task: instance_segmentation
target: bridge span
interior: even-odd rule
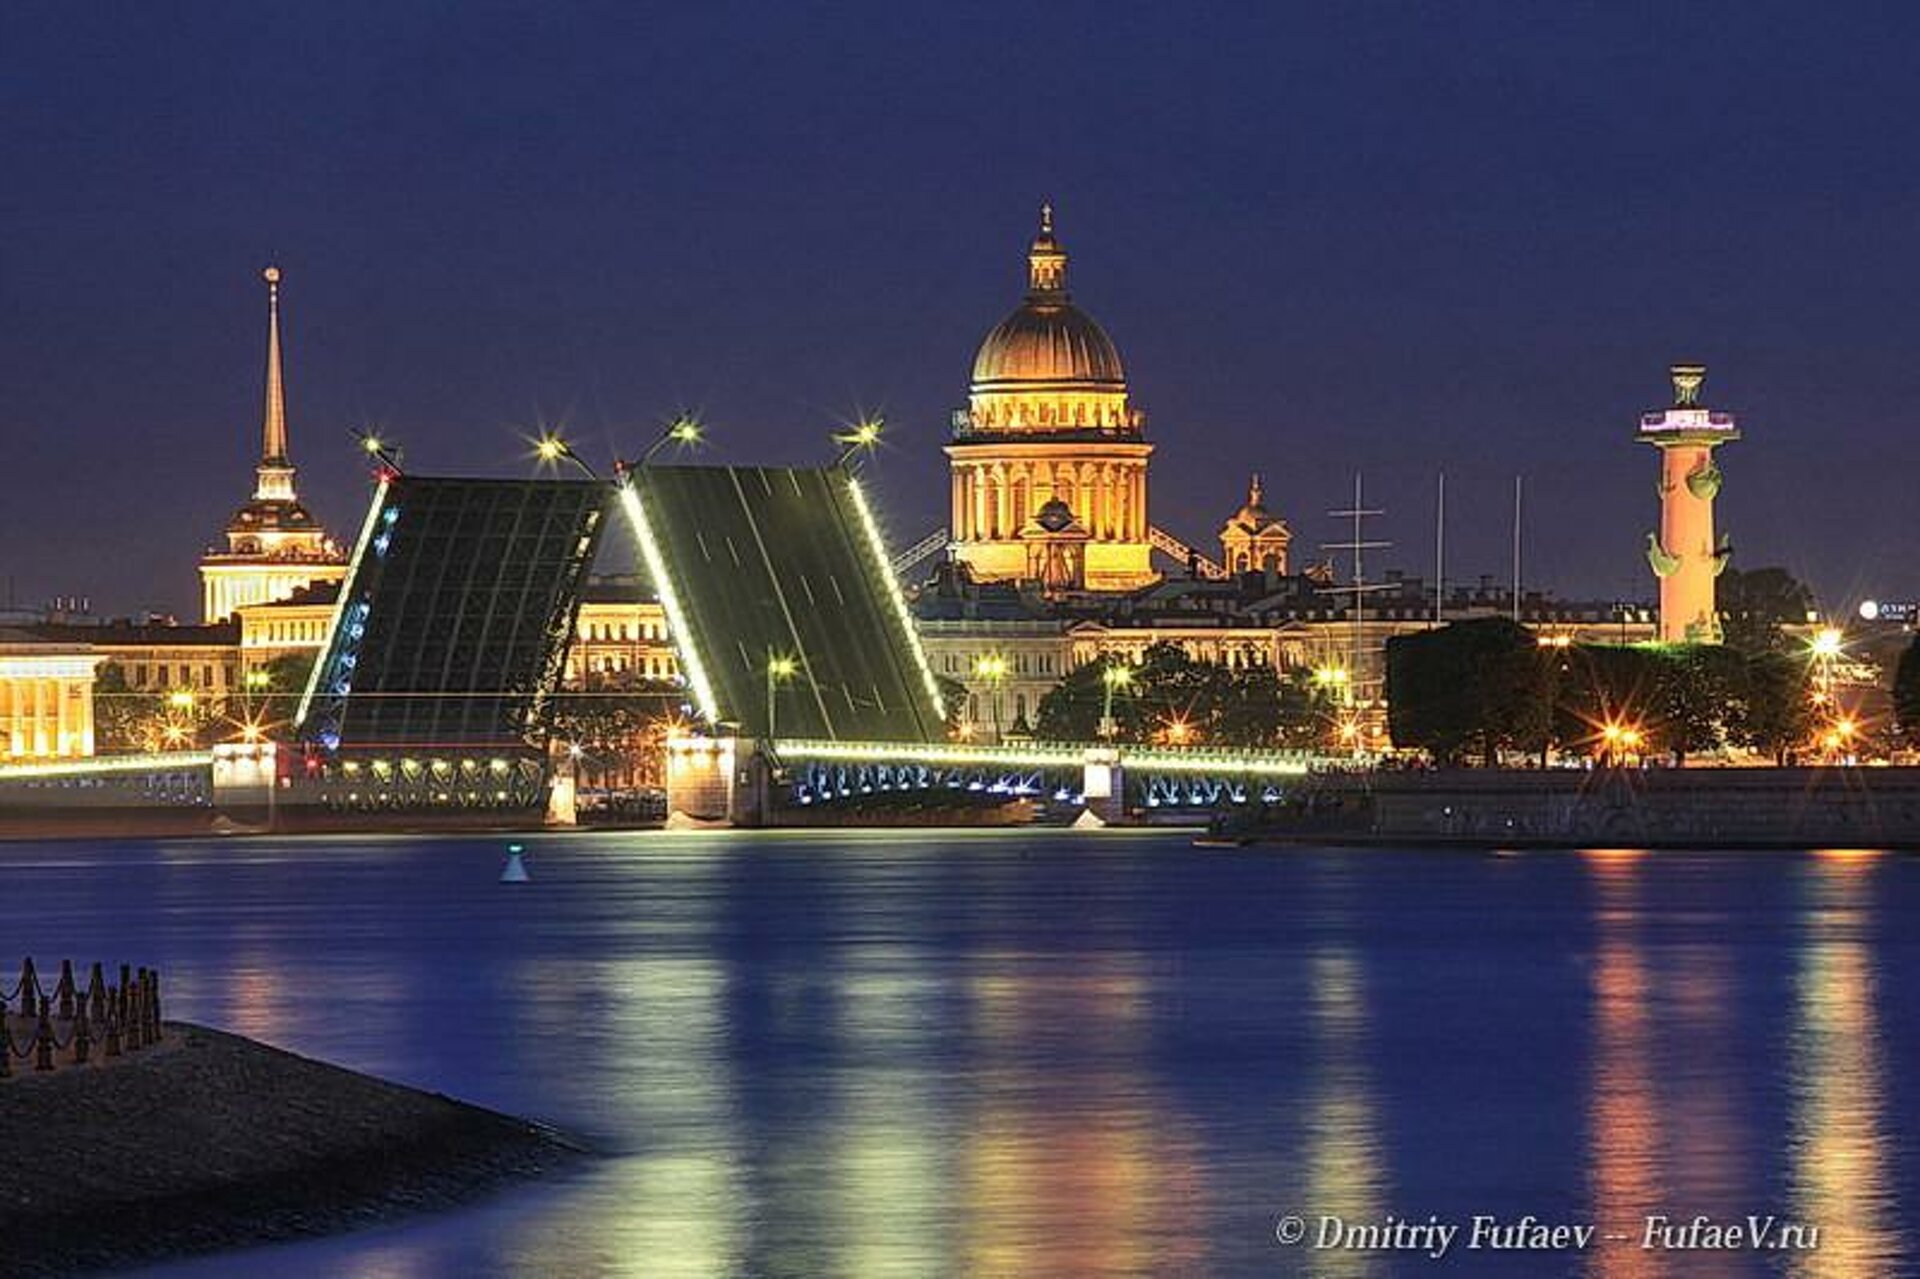
[[[883,824],[904,814],[965,820],[964,810],[1010,809],[1018,803],[1056,815],[1081,810],[1100,825],[1178,820],[1226,807],[1278,802],[1305,783],[1309,773],[1332,762],[1314,752],[1159,748],[1147,746],[1033,742],[998,745],[765,739],[687,734],[668,741],[668,812],[698,823],[755,826],[834,822]]]

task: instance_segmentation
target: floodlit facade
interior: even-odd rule
[[[46,639],[31,633],[0,628],[0,762],[13,763],[91,756],[94,752],[93,690],[96,670],[102,658],[85,644]]]
[[[1724,537],[1716,543],[1713,508],[1723,477],[1714,460],[1714,449],[1741,437],[1733,415],[1708,409],[1697,400],[1707,370],[1700,364],[1674,364],[1670,369],[1674,392],[1673,406],[1641,415],[1637,437],[1661,450],[1661,516],[1659,532],[1648,534],[1647,557],[1660,586],[1659,639],[1664,643],[1719,642],[1721,629],[1716,603],[1716,580],[1729,561],[1732,549]]]
[[[295,470],[289,456],[279,317],[280,270],[269,266],[262,275],[268,286],[268,349],[261,452],[253,497],[238,508],[225,529],[225,547],[210,550],[200,562],[205,622],[221,622],[248,605],[290,597],[302,586],[318,581],[337,581],[345,575],[346,563],[340,548],[299,501],[295,487]]]
[[[1144,415],[1130,404],[1124,368],[1117,349],[1102,327],[1073,303],[1067,289],[1067,255],[1054,234],[1051,208],[1043,208],[1040,229],[1028,252],[1028,290],[1023,302],[987,335],[974,359],[969,406],[954,415],[953,442],[946,447],[951,473],[951,553],[981,580],[1043,580],[1051,591],[1132,589],[1155,581],[1147,501],[1147,468],[1153,446],[1144,439]]]
[[[1288,555],[1292,534],[1286,522],[1265,509],[1262,478],[1256,473],[1250,480],[1247,502],[1224,525],[1219,534],[1222,550],[1222,563],[1229,574],[1260,572],[1285,576],[1288,572]]]

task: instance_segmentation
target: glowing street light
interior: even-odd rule
[[[563,460],[571,462],[590,478],[599,478],[592,468],[576,454],[564,438],[550,433],[544,433],[535,440],[534,453],[544,464],[551,465]]]
[[[1175,716],[1166,721],[1163,731],[1163,736],[1168,745],[1185,746],[1194,738],[1194,731],[1188,721],[1183,717]]]
[[[195,704],[195,698],[193,692],[186,690],[177,690],[168,694],[167,705],[173,709],[187,711],[191,711]]]
[[[995,743],[1001,740],[1000,688],[1009,670],[1007,659],[1000,654],[989,654],[977,658],[972,666],[975,677],[985,682],[991,690],[991,708]]]
[[[1101,678],[1104,686],[1103,709],[1100,725],[1100,736],[1110,740],[1116,735],[1117,727],[1112,714],[1113,701],[1116,690],[1131,687],[1133,677],[1130,668],[1123,664],[1109,664],[1103,669]]]
[[[398,475],[400,471],[399,460],[401,451],[389,441],[382,438],[371,430],[363,431],[356,430],[349,432],[355,435],[363,452],[377,463],[376,474],[383,476]]]
[[[648,447],[642,454],[637,465],[646,466],[660,450],[669,444],[678,444],[686,448],[701,442],[703,433],[701,425],[693,414],[683,413],[676,417]]]
[[[1844,649],[1844,635],[1838,628],[1826,627],[1819,630],[1809,642],[1810,651],[1813,657],[1824,660],[1831,660],[1838,657]]]
[[[791,657],[770,654],[766,667],[767,722],[766,736],[770,743],[775,737],[777,695],[777,685],[793,677],[798,669],[798,663]]]
[[[1644,740],[1642,732],[1635,727],[1610,721],[1602,727],[1602,738],[1605,745],[1604,757],[1609,763],[1618,764],[1626,754],[1638,751]]]
[[[878,417],[861,419],[851,430],[834,434],[833,440],[846,446],[836,462],[835,466],[846,467],[861,451],[870,451],[876,447],[883,431],[884,421]]]

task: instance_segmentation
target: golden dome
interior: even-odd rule
[[[1117,348],[1096,321],[1072,304],[1066,289],[1066,254],[1053,236],[1051,207],[1043,207],[1041,229],[1029,250],[1029,290],[1023,303],[987,333],[973,362],[972,379],[975,391],[1035,389],[1035,384],[1050,386],[1068,384],[1095,389],[1124,390],[1125,374]]]

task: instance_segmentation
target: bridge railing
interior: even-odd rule
[[[831,760],[962,765],[970,764],[1036,767],[1057,767],[1073,764],[1100,763],[1138,770],[1199,773],[1230,772],[1257,775],[1302,775],[1337,761],[1311,751],[1219,748],[1169,748],[1126,744],[1030,742],[1002,744],[853,742],[780,739],[776,745],[778,755],[785,760]]]

